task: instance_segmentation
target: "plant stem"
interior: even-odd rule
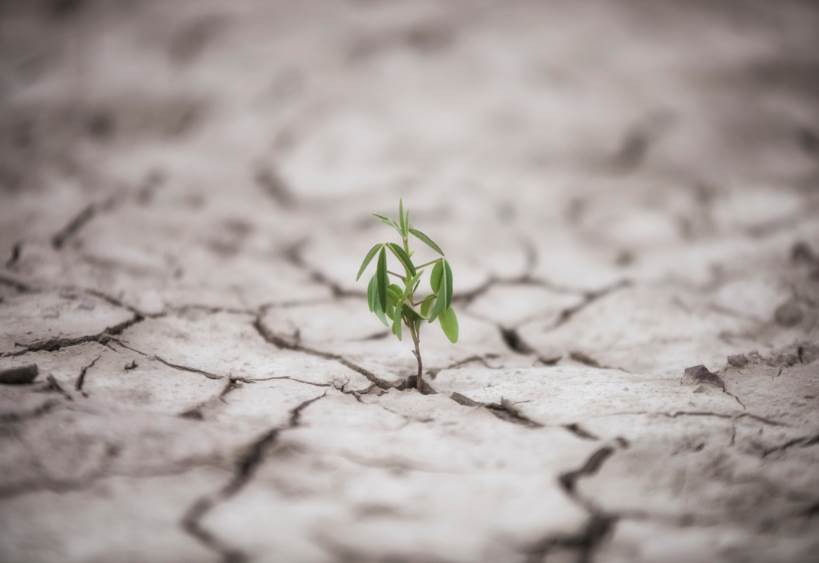
[[[420,350],[420,337],[415,327],[410,327],[410,331],[414,345],[414,354],[416,357],[418,367],[416,379],[416,389],[420,392],[422,391],[423,383],[422,377],[423,365]]]
[[[416,265],[416,270],[420,270],[439,261],[441,259],[439,258],[417,266]]]
[[[388,270],[388,274],[392,275],[402,280],[404,279],[404,276],[403,276],[399,274]]]

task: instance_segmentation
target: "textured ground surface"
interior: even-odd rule
[[[481,562],[818,561],[819,557],[819,59],[816,8],[795,2],[209,2],[3,2],[0,41],[0,371],[36,363],[39,374],[31,384],[0,385],[0,559],[7,562]],[[396,388],[415,368],[409,344],[391,339],[368,311],[354,271],[371,243],[388,234],[368,213],[392,210],[402,194],[418,224],[443,244],[453,265],[462,341],[451,347],[435,328],[421,335],[432,395]]]

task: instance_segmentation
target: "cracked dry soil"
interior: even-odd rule
[[[819,243],[819,12],[811,2],[534,1],[124,2],[19,2],[1,2],[0,75],[0,560],[10,562],[629,562],[819,562]],[[396,342],[367,311],[363,290],[352,281],[361,255],[383,231],[368,212],[391,210],[402,194],[415,220],[447,249],[454,269],[462,342],[451,347],[435,329],[422,332],[427,394],[404,388],[415,367],[409,344]]]

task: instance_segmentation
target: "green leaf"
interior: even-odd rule
[[[396,284],[390,284],[388,291],[388,307],[386,312],[390,318],[392,318],[395,307],[399,307],[403,301],[403,294],[400,287]]]
[[[381,306],[380,299],[378,293],[377,276],[373,276],[370,281],[368,288],[368,305],[370,309],[379,319],[385,326],[389,327],[390,325],[386,318],[385,311]]]
[[[430,278],[430,285],[433,292],[437,294],[439,289],[441,279],[443,271],[443,265],[441,260],[438,260],[435,264],[431,273]]]
[[[450,265],[448,261],[444,260],[446,286],[447,290],[445,296],[446,294],[446,299],[445,308],[448,309],[450,308],[453,296],[453,276],[452,271]]]
[[[437,317],[443,310],[443,300],[440,296],[436,296],[428,315],[428,320],[430,323],[434,322]]]
[[[388,247],[399,260],[402,264],[406,272],[408,277],[412,277],[416,275],[416,270],[410,258],[403,248],[395,243],[387,243]]]
[[[400,232],[403,239],[406,239],[408,236],[408,231],[409,227],[407,213],[406,215],[404,208],[403,201],[401,198],[399,201],[399,220]]]
[[[368,285],[368,290],[367,294],[368,298],[368,308],[372,313],[375,309],[375,304],[377,300],[377,295],[376,278],[377,277],[373,276],[370,281]]]
[[[387,309],[387,292],[388,282],[386,250],[382,247],[380,251],[377,267],[376,276],[377,281],[378,297],[382,312]]]
[[[451,271],[448,267],[446,261],[442,259],[439,263],[433,270],[431,278],[432,283],[437,285],[436,300],[432,307],[430,314],[430,323],[451,305],[451,295],[450,293],[452,286],[448,278]],[[436,277],[436,268],[438,272]]]
[[[356,281],[358,281],[368,265],[371,261],[375,255],[382,246],[382,244],[378,243],[369,250],[362,263],[356,277]]]
[[[439,315],[439,322],[443,331],[451,343],[456,343],[458,339],[459,333],[458,321],[453,308],[449,307]]]
[[[376,307],[374,313],[378,318],[385,326],[389,328],[390,324],[387,318],[385,311],[380,307],[380,303],[376,302]]]
[[[395,221],[381,214],[373,213],[373,215],[379,219],[383,223],[393,228],[400,233],[401,232],[399,226],[395,222]]]
[[[435,299],[435,295],[429,295],[421,302],[420,307],[420,313],[423,318],[428,318],[429,316],[430,309]]]
[[[403,292],[399,285],[393,283],[388,286],[388,296],[394,304],[399,302],[403,296]]]
[[[444,254],[443,250],[428,236],[420,230],[414,228],[410,228],[409,232],[439,254],[443,256]]]
[[[397,308],[394,314],[392,327],[392,331],[395,336],[400,340],[402,340],[402,310],[399,308]]]

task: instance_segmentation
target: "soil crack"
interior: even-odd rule
[[[239,549],[231,546],[201,524],[204,517],[219,504],[233,497],[247,485],[266,456],[278,440],[282,432],[298,427],[301,422],[301,415],[307,407],[326,396],[326,392],[304,401],[291,410],[288,422],[285,426],[277,426],[265,432],[250,443],[245,452],[237,461],[232,478],[220,489],[214,493],[197,499],[188,509],[182,519],[181,524],[183,529],[206,547],[220,554],[224,563],[241,563],[248,560],[247,555]]]

